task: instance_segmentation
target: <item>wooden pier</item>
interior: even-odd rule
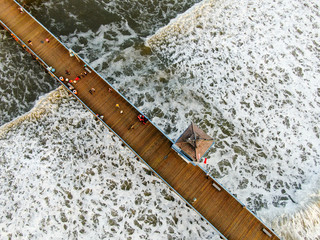
[[[43,66],[53,78],[59,81],[69,91],[90,111],[95,115],[103,116],[100,120],[112,131],[160,178],[177,194],[218,232],[223,239],[259,240],[280,239],[277,235],[263,223],[249,210],[216,181],[198,166],[182,158],[178,152],[172,147],[173,142],[151,122],[144,124],[138,121],[137,116],[141,113],[115,89],[86,63],[73,52],[68,49],[53,35],[14,0],[0,0],[0,22],[3,27],[10,32],[11,36]],[[74,80],[79,77],[78,81],[66,84],[66,78]],[[58,79],[63,76],[64,82]],[[76,93],[72,92],[72,88],[76,89]],[[68,75],[65,70],[70,71]]]

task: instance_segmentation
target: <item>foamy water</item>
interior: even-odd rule
[[[127,149],[101,125],[97,123],[81,105],[59,88],[59,89],[41,97],[34,108],[29,112],[2,126],[0,130],[1,152],[0,229],[0,239],[165,239],[211,239],[218,235],[191,210],[158,179],[151,175],[144,165],[137,161],[134,155]],[[32,10],[37,15],[53,15],[53,20],[49,24],[47,18],[41,20],[51,27],[66,44],[76,50],[98,70],[100,70],[136,104],[151,112],[155,100],[145,98],[152,86],[145,87],[144,82],[147,78],[152,85],[152,76],[167,76],[162,65],[155,56],[150,56],[149,50],[143,47],[143,39],[139,40],[141,34],[124,22],[107,24],[96,22],[97,29],[88,30],[82,25],[72,33],[63,35],[65,25],[68,25],[68,18],[64,24],[59,24],[55,7],[59,10],[62,6],[71,14],[72,7],[61,1],[57,6],[49,2]],[[176,4],[169,3],[168,7],[180,9]],[[106,40],[104,36],[112,34],[113,38]],[[130,88],[136,85],[130,81],[138,81],[137,88]],[[1,67],[5,67],[5,63],[1,62]],[[172,15],[169,8],[167,14]],[[151,22],[157,20],[154,16]],[[9,63],[15,62],[8,59]],[[33,76],[25,76],[29,79]]]
[[[76,50],[173,139],[177,138],[190,122],[194,121],[215,138],[216,145],[208,154],[208,164],[203,166],[280,235],[285,239],[319,239],[319,126],[319,44],[319,22],[318,5],[314,2],[283,1],[276,3],[269,1],[241,1],[204,1],[187,11],[148,39],[148,43],[157,55],[152,55],[143,43],[144,37],[152,33],[187,6],[184,2],[163,1],[159,4],[140,1],[136,4],[148,5],[145,11],[135,12],[130,1],[103,3],[95,1],[90,8],[79,11],[68,1],[60,1],[58,5],[50,1],[33,9],[33,13],[70,47]],[[1,179],[0,202],[0,239],[77,239],[219,239],[216,233],[191,210],[158,179],[151,175],[144,165],[127,149],[72,98],[60,89],[40,98],[37,106],[28,113],[0,128]],[[93,22],[83,16],[93,9],[98,13]],[[112,12],[119,16],[116,20],[103,15]],[[167,63],[167,68],[157,57]],[[7,66],[1,61],[1,68]]]
[[[157,178],[151,175],[144,165],[138,161],[130,151],[122,146],[121,142],[103,126],[94,120],[89,112],[83,109],[82,105],[60,88],[44,97],[31,112],[23,116],[21,121],[17,120],[4,126],[1,130],[11,128],[6,133],[1,132],[1,192],[0,196],[1,216],[1,239],[67,239],[151,239],[184,238],[180,231],[186,231],[187,239],[208,238],[214,234],[212,229],[208,226]]]
[[[319,121],[320,114],[319,87],[319,46],[317,42],[319,38],[319,4],[314,1],[303,2],[299,1],[204,1],[173,21],[147,40],[155,53],[174,68],[178,79],[191,89],[187,92],[193,92],[206,103],[206,110],[217,108],[220,114],[216,122],[217,128],[217,137],[216,152],[210,156],[210,169],[214,175],[220,175],[222,183],[253,209],[261,211],[257,214],[270,223],[278,216],[273,226],[278,233],[287,239],[305,238],[310,239],[320,238],[319,228],[319,164],[320,160]],[[203,119],[211,119],[216,117],[202,115]],[[281,218],[281,213],[285,213],[286,217]]]

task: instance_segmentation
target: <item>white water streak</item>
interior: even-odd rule
[[[223,118],[233,127],[219,126],[217,144],[218,152],[210,157],[215,159],[212,169],[217,172],[227,173],[222,181],[227,187],[252,208],[264,205],[259,215],[269,223],[277,216],[286,213],[284,223],[274,225],[275,230],[287,238],[295,239],[299,238],[312,239],[319,237],[318,226],[319,199],[315,200],[311,197],[319,188],[320,143],[319,130],[320,107],[319,94],[320,85],[319,70],[320,50],[318,42],[319,37],[320,7],[316,1],[237,1],[233,0],[221,1],[213,1],[207,0],[195,6],[184,14],[179,16],[168,25],[149,38],[147,42],[154,52],[176,69],[178,79],[186,79],[187,85],[206,97],[209,106],[214,106],[221,111]],[[225,133],[226,127],[230,133]]]

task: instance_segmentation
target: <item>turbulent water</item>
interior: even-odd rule
[[[66,0],[62,1],[27,1],[29,10],[68,46],[76,51],[147,115],[174,140],[192,120],[214,137],[216,145],[208,154],[207,170],[278,233],[283,239],[320,239],[320,196],[319,192],[320,136],[319,122],[320,116],[320,85],[319,80],[320,40],[320,4],[314,0],[250,1],[223,0],[209,1],[131,1]],[[94,121],[86,110],[54,83],[8,35],[1,31],[0,50],[0,96],[1,100],[0,139],[0,239],[219,239],[216,233],[191,210],[141,163],[106,128]]]

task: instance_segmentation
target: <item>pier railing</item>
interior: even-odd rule
[[[82,104],[85,107],[96,117],[96,113],[88,106],[74,93],[70,90],[68,86],[55,75],[53,71],[49,70],[53,66],[50,66],[39,56],[23,41],[0,19],[0,23],[23,48],[28,52],[47,70],[50,75],[54,78]],[[194,208],[190,202],[189,202],[183,197],[164,179],[127,143],[124,139],[120,136],[107,124],[99,117],[97,118],[114,134],[146,165],[155,173],[158,178],[159,178],[165,183],[189,206],[201,217],[217,232],[223,239],[227,239],[224,235],[201,214],[198,210]],[[172,149],[194,166],[198,166],[209,177],[216,183],[218,184],[217,188],[221,188],[227,192],[243,206],[245,206],[240,200],[231,193],[221,184],[202,167],[198,164],[194,163],[181,153],[178,149],[173,146]],[[90,70],[94,72],[110,86],[124,99],[133,106],[138,113],[143,114],[141,111],[116,89],[112,86],[113,85],[92,68],[90,66],[84,59],[77,55],[77,56]],[[44,26],[27,11],[15,0],[13,1],[20,7],[35,21],[40,25],[49,33],[63,46],[69,51],[75,52],[69,48]],[[153,126],[159,131],[174,145],[174,142],[160,129],[149,119],[148,119]],[[254,213],[249,209],[247,209],[250,213],[256,217],[262,224],[266,226],[260,218]],[[270,231],[279,238],[276,233],[272,230],[268,228],[268,231]]]
[[[218,231],[215,227],[184,198],[164,179],[130,146],[127,142],[123,139],[107,124],[99,117],[97,117],[95,112],[88,106],[75,94],[68,87],[64,82],[59,79],[59,77],[49,70],[51,66],[50,66],[30,48],[29,48],[27,44],[22,41],[13,31],[0,20],[1,25],[7,30],[8,30],[18,43],[24,48],[32,55],[33,55],[38,62],[46,69],[51,76],[61,83],[64,88],[68,91],[86,108],[96,117],[114,134],[146,165],[151,171],[155,173],[158,178],[159,178],[185,202],[201,217],[217,232],[225,239],[226,239],[223,234]],[[95,70],[90,67],[88,63],[86,63],[81,57],[81,59],[89,68],[95,72]],[[169,138],[161,131],[172,143],[174,142]],[[132,103],[126,99],[129,103],[137,109]],[[187,160],[191,163],[196,166],[196,164],[189,160]],[[109,82],[105,80],[108,84],[112,87],[112,86]],[[123,98],[123,95],[117,91],[117,93],[119,93]],[[60,42],[52,33],[51,34]],[[61,44],[68,49],[65,45],[61,43]],[[101,78],[102,78],[100,74],[98,74]],[[156,127],[151,121],[150,122]],[[142,114],[139,110],[138,112]],[[173,149],[176,151],[178,150]]]

